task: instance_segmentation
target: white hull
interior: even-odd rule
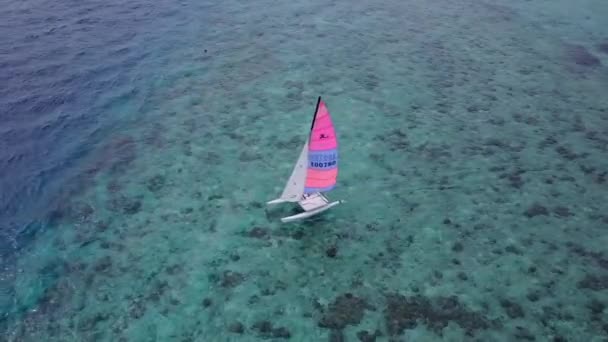
[[[302,213],[282,218],[281,219],[282,222],[285,223],[291,222],[303,219],[308,218],[315,215],[325,211],[331,208],[332,207],[342,203],[342,201],[334,201],[324,206],[314,209],[315,210],[306,211]]]
[[[267,202],[267,205],[271,205],[283,203],[288,202],[284,200],[279,198],[279,199],[272,200]]]

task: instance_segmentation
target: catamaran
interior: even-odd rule
[[[319,95],[309,134],[303,146],[298,159],[280,197],[266,203],[269,205],[296,201],[305,212],[282,218],[281,222],[290,222],[310,217],[325,211],[345,201],[341,200],[331,202],[322,194],[333,189],[336,185],[338,173],[338,143],[335,131],[328,108]]]

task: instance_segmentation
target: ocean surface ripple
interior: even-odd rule
[[[142,113],[150,95],[148,81],[160,72],[155,63],[162,63],[159,56],[180,41],[180,32],[190,20],[188,11],[176,11],[180,3],[167,2],[131,1],[127,3],[115,1],[59,1],[37,0],[14,1],[2,0],[0,4],[0,98],[0,216],[0,251],[14,248],[18,234],[28,226],[41,224],[47,219],[58,194],[74,186],[73,178],[79,175],[78,165],[109,130],[113,130]]]

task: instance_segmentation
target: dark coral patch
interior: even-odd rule
[[[521,175],[525,173],[525,171],[520,169],[515,169],[513,171],[501,174],[499,178],[508,180],[510,185],[515,188],[520,188],[524,185],[524,181]]]
[[[123,189],[123,186],[116,180],[111,180],[106,186],[106,190],[111,193],[115,193],[118,192]]]
[[[152,286],[150,292],[147,296],[146,299],[151,301],[158,302],[163,295],[165,294],[168,289],[169,291],[169,285],[167,281],[156,280]]]
[[[164,187],[165,183],[165,177],[161,175],[155,175],[147,180],[146,183],[146,187],[152,192],[157,192],[161,190]]]
[[[512,115],[515,121],[520,123],[524,123],[528,125],[534,126],[539,124],[539,118],[535,116],[527,114],[521,113],[516,113]]]
[[[505,251],[512,254],[519,255],[523,255],[523,253],[520,249],[513,245],[509,245],[505,247]]]
[[[561,206],[558,206],[553,209],[553,212],[556,216],[561,217],[569,217],[575,215],[569,209],[569,208]]]
[[[438,333],[451,322],[455,322],[468,332],[469,336],[477,330],[490,328],[492,324],[479,313],[471,311],[462,305],[455,296],[449,297],[438,297],[433,300],[419,295],[408,297],[398,294],[389,294],[387,297],[387,305],[384,311],[385,320],[388,333],[392,336],[400,335],[405,329],[410,329],[415,327],[419,321],[423,323],[432,330]]]
[[[381,330],[376,330],[373,334],[365,330],[361,331],[358,331],[356,335],[360,342],[375,342],[377,337],[381,337],[382,335],[383,334],[379,331]]]
[[[517,340],[518,341],[534,341],[537,339],[536,338],[530,331],[525,328],[520,326],[516,326],[516,331],[514,335],[514,336]]]
[[[166,272],[170,275],[175,275],[182,272],[183,270],[183,269],[182,265],[178,264],[173,264],[173,265],[166,267]]]
[[[220,194],[213,194],[207,197],[208,202],[209,201],[211,201],[220,200],[224,198],[224,196]]]
[[[428,143],[424,143],[417,148],[419,155],[427,159],[432,161],[436,161],[443,158],[451,158],[452,154],[450,151],[450,146],[446,144],[434,145],[429,145]]]
[[[260,154],[248,151],[242,151],[239,156],[239,160],[243,162],[249,162],[253,161],[258,160],[262,157],[261,156]]]
[[[547,208],[538,203],[534,203],[523,213],[526,217],[530,218],[541,215],[545,216],[549,214],[549,212]]]
[[[461,281],[465,281],[468,280],[468,277],[465,272],[458,272],[457,276]]]
[[[605,172],[600,173],[596,176],[595,181],[598,184],[604,184],[608,178],[608,171],[603,171]]]
[[[261,202],[255,201],[251,201],[249,204],[249,206],[256,209],[260,209],[263,208],[263,204]]]
[[[242,274],[238,272],[229,271],[225,271],[222,275],[220,282],[220,285],[225,288],[231,288],[235,287],[239,285],[245,280],[245,276]]]
[[[97,232],[102,232],[106,231],[109,227],[109,223],[106,221],[99,221],[95,223],[95,227]]]
[[[209,298],[204,298],[201,303],[204,308],[206,308],[210,307],[213,303],[211,299]]]
[[[550,136],[545,137],[545,139],[539,143],[539,148],[543,149],[549,146],[554,145],[558,143],[558,141],[555,137],[550,135]]]
[[[567,44],[565,47],[567,56],[575,63],[578,65],[589,67],[595,67],[601,65],[600,59],[595,56],[588,51],[584,46],[575,44]]]
[[[523,310],[521,306],[517,303],[511,300],[507,299],[501,299],[500,304],[507,314],[511,319],[520,318],[524,317],[525,315]]]
[[[588,289],[592,290],[597,291],[608,289],[608,276],[604,275],[596,276],[598,275],[592,275],[588,274],[581,280],[577,284],[579,288],[584,289]]]
[[[62,280],[49,287],[46,288],[42,296],[38,302],[38,310],[43,313],[50,313],[54,311],[59,308],[61,304],[70,300],[74,294],[75,290],[68,281]]]
[[[139,199],[125,196],[124,195],[112,199],[109,204],[109,209],[113,211],[119,211],[125,214],[132,215],[138,213],[141,209],[141,202]]]
[[[355,325],[359,324],[363,317],[366,310],[373,310],[373,307],[367,303],[364,299],[355,296],[349,293],[337,297],[329,306],[327,311],[321,319],[318,324],[321,327],[340,330],[349,325]]]
[[[106,272],[111,269],[112,265],[112,260],[110,256],[105,256],[99,259],[95,263],[93,267],[96,273],[102,273]]]
[[[83,319],[79,322],[77,327],[79,331],[84,332],[88,332],[93,330],[97,328],[98,324],[99,324],[110,319],[110,315],[107,313],[97,313],[89,317]]]
[[[82,203],[66,201],[59,201],[51,211],[49,212],[48,217],[49,223],[53,225],[58,224],[64,222],[84,222],[88,221],[92,218],[95,211],[93,207],[86,203]]]
[[[571,250],[569,251],[581,257],[585,258],[589,258],[596,262],[598,266],[604,269],[608,270],[608,259],[603,252],[597,252],[589,251],[585,249],[581,245],[571,242],[566,242],[566,246]]]
[[[460,252],[463,251],[464,247],[462,243],[460,242],[455,242],[452,247],[452,251],[456,252]]]
[[[594,299],[589,302],[587,306],[591,312],[593,316],[600,315],[601,315],[606,308],[606,304],[596,299]]]
[[[281,338],[288,339],[291,337],[291,333],[290,332],[287,328],[283,327],[279,327],[277,328],[273,328],[272,333],[272,337],[275,338]]]
[[[263,321],[259,321],[253,324],[251,328],[260,332],[261,333],[269,333],[272,329],[272,324],[270,321],[264,320]]]
[[[568,160],[573,160],[578,158],[580,156],[568,148],[564,146],[557,146],[555,150],[560,156]]]
[[[598,50],[601,52],[608,54],[608,41],[604,42],[603,42],[597,45]]]
[[[346,342],[346,339],[342,330],[332,330],[330,333],[329,338],[329,342]]]
[[[138,299],[132,301],[129,309],[129,313],[130,317],[134,319],[138,319],[142,317],[145,313],[146,312],[146,308],[145,301]]]
[[[277,338],[287,339],[291,338],[291,333],[287,328],[283,327],[273,327],[273,323],[267,320],[263,320],[257,322],[252,325],[251,329],[257,331],[259,336],[263,338]]]
[[[305,235],[304,231],[300,229],[301,230],[295,230],[291,235],[292,238],[296,240],[301,240],[304,236]]]
[[[214,152],[206,152],[201,155],[201,156],[203,160],[211,165],[216,165],[221,164],[222,160],[221,156],[218,154]]]
[[[537,302],[540,298],[540,292],[536,290],[529,292],[526,296],[527,299],[532,302]]]
[[[255,227],[248,231],[246,235],[251,238],[262,239],[266,240],[270,238],[270,230],[266,228],[259,227]]]
[[[406,150],[410,145],[407,135],[400,129],[393,129],[393,130],[383,135],[377,135],[374,139],[384,141],[390,146],[390,150],[393,151]]]
[[[228,331],[234,333],[238,334],[242,334],[244,331],[244,325],[240,322],[237,321],[232,323],[228,326]]]
[[[335,245],[333,245],[326,249],[326,255],[331,258],[335,258],[337,254],[338,249],[337,248]]]

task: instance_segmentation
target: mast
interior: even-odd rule
[[[313,116],[311,124],[311,126],[309,134],[309,139],[311,134],[314,127],[314,125],[317,114],[321,99],[321,96],[319,96],[317,102]]]

